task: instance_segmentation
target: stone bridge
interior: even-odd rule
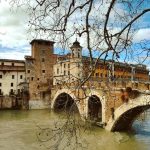
[[[139,92],[138,90],[134,90],[130,88],[122,89],[116,89],[112,90],[106,89],[81,89],[65,88],[63,89],[56,89],[52,91],[52,95],[51,108],[57,111],[62,110],[74,110],[78,111],[81,116],[82,119],[86,120],[95,121],[96,123],[100,123],[106,129],[110,131],[123,131],[127,130],[131,127],[133,122],[137,116],[146,110],[150,108],[150,94],[145,92]]]

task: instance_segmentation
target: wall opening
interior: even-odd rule
[[[102,105],[99,98],[95,95],[91,95],[93,96],[89,97],[88,104],[88,115],[90,120],[98,121],[101,122],[102,120]]]
[[[78,113],[78,111],[79,113],[78,108],[74,100],[69,94],[65,93],[61,93],[56,99],[54,105],[54,111],[57,112],[63,111],[66,112],[73,112]]]

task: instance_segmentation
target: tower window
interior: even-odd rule
[[[11,87],[13,87],[13,83],[11,83]]]
[[[34,77],[31,77],[31,81],[35,80],[34,79]]]
[[[0,79],[2,79],[2,75],[0,75]]]
[[[4,66],[4,62],[2,62],[1,65]]]
[[[30,70],[26,71],[29,73],[30,73]]]
[[[12,63],[12,66],[14,66],[14,63]]]
[[[2,83],[0,83],[0,86],[2,86]]]
[[[70,64],[68,64],[68,68],[70,68]]]
[[[45,70],[42,70],[42,73],[45,73]]]
[[[42,58],[42,62],[45,62],[45,60],[46,59]]]
[[[16,76],[12,75],[12,79],[16,78],[14,77]]]
[[[66,66],[66,64],[64,64],[64,69]]]
[[[66,71],[64,71],[64,75],[66,75]]]

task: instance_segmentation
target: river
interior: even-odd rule
[[[47,147],[52,150],[50,146],[56,142],[58,137],[60,137],[60,133],[59,136],[53,136],[53,141],[51,140],[44,142],[38,141],[38,136],[41,140],[45,140],[48,137],[52,137],[53,132],[52,132],[54,128],[58,129],[58,126],[62,126],[65,121],[65,116],[51,112],[47,110],[34,110],[26,111],[4,110],[0,112],[0,150],[47,150]],[[148,111],[145,116],[144,113],[141,118],[135,121],[133,127],[136,132],[128,133],[112,133],[98,127],[91,126],[93,127],[91,129],[88,125],[87,129],[80,127],[81,133],[79,133],[80,137],[78,137],[78,141],[80,146],[82,145],[85,149],[92,150],[150,150],[150,114]],[[60,142],[58,149],[71,150],[70,145],[75,146],[73,141],[73,133],[69,138],[70,143],[65,143],[67,137],[64,137],[65,140]],[[78,146],[76,149],[80,149]],[[40,132],[42,128],[42,133]],[[44,133],[46,130],[46,134]]]

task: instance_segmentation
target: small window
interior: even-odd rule
[[[1,65],[4,66],[4,62],[2,62]]]
[[[0,96],[2,94],[2,90],[0,88]]]
[[[0,79],[2,79],[2,75],[0,75]]]
[[[39,80],[39,78],[36,79]]]
[[[66,75],[66,71],[64,71],[64,75]]]
[[[68,71],[68,75],[70,75],[70,71]]]
[[[2,83],[0,83],[0,88],[2,85]]]
[[[34,79],[34,77],[31,77],[31,81],[35,80]]]
[[[12,75],[12,79],[16,78],[14,77],[16,76]]]
[[[70,64],[68,64],[68,68],[70,68]]]
[[[42,58],[42,62],[45,62],[45,60],[46,59]]]
[[[13,87],[13,83],[11,83],[11,87]]]
[[[42,70],[42,73],[45,73],[45,70]]]
[[[12,63],[12,66],[14,66],[14,63]]]
[[[57,68],[57,74],[59,74],[59,68]]]
[[[30,73],[30,70],[26,71],[29,73]]]
[[[22,77],[24,76],[20,75],[20,79],[24,78]]]
[[[45,92],[42,92],[42,97],[44,100],[46,96]]]
[[[13,93],[13,89],[11,89],[10,92]]]
[[[103,74],[101,72],[100,76],[103,77]]]
[[[66,66],[66,64],[64,64],[64,69]]]

